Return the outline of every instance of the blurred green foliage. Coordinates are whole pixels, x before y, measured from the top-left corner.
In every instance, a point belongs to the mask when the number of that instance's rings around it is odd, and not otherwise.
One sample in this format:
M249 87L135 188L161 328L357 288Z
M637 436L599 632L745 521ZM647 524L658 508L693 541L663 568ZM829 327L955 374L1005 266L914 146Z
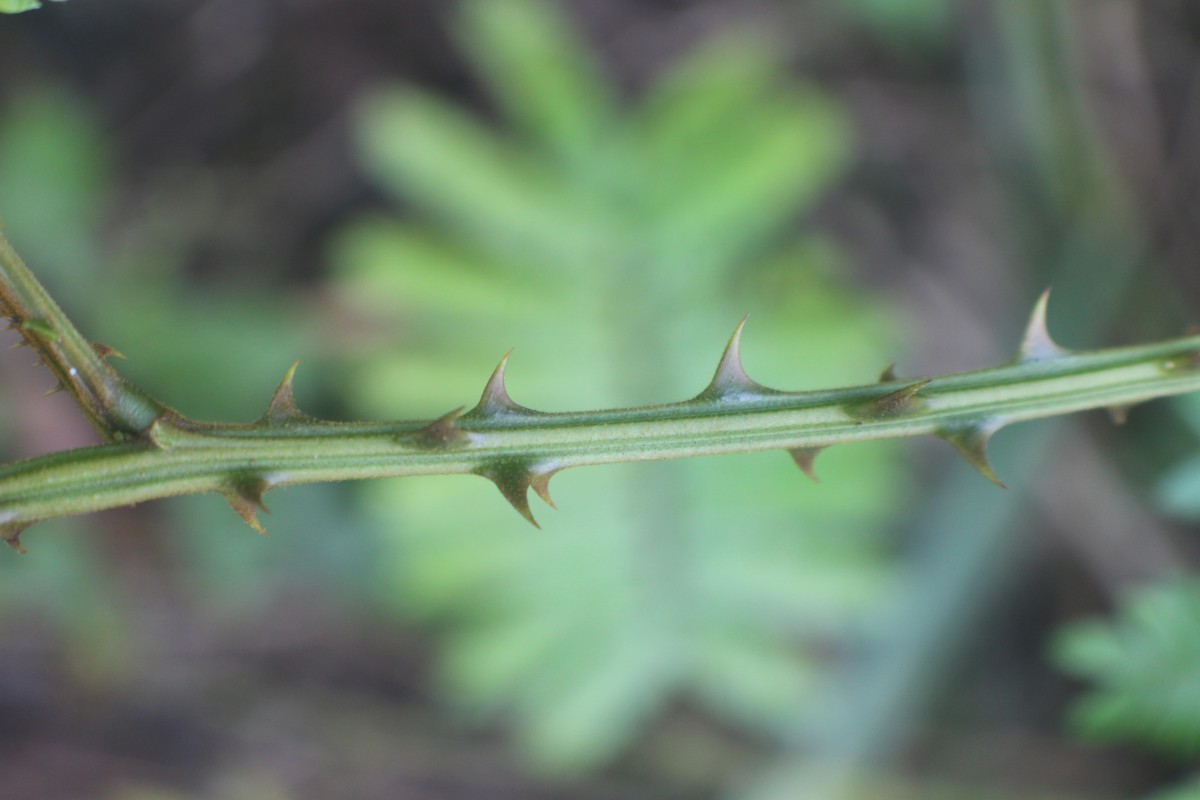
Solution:
M1193 455L1182 460L1170 468L1157 483L1156 490L1157 499L1161 508L1167 513L1182 519L1193 521L1200 520L1200 455ZM1200 399L1192 395L1176 399L1174 404L1183 419L1190 427L1194 437L1200 440Z
M447 101L412 87L385 89L362 102L358 127L366 171L413 214L363 218L338 236L331 255L344 296L365 320L394 320L363 352L351 392L364 416L395 416L401 402L415 415L437 414L478 395L499 354L517 345L507 374L514 399L547 411L681 400L704 388L732 323L753 308L745 350L750 372L770 385L816 387L866 380L897 353L885 332L896 328L877 305L846 284L837 248L813 234L798 234L797 220L837 178L853 153L850 125L835 100L784 75L777 50L760 35L733 35L705 44L664 75L632 110L621 107L588 51L551 3L464 3L458 31L511 129L498 133ZM898 511L903 486L892 446L838 449L821 457L822 487L809 485L784 454L674 464L596 468L554 479L559 512L540 514L547 531L532 531L483 480L409 479L363 487L389 531L379 567L402 615L437 626L442 636L442 676L448 700L469 716L509 719L525 752L543 768L568 772L603 762L630 742L653 716L682 694L725 719L768 734L795 727L822 691L857 621L887 595L892 567L879 528Z
M41 0L0 0L0 13L18 13L39 8L42 6ZM49 0L52 2L62 2L65 0Z
M1115 622L1090 621L1073 624L1058 634L1053 656L1065 670L1094 682L1096 686L1075 706L1072 720L1077 730L1091 739L1137 741L1183 758L1200 757L1200 617L1200 579L1182 578L1155 584L1129 597L1121 606Z

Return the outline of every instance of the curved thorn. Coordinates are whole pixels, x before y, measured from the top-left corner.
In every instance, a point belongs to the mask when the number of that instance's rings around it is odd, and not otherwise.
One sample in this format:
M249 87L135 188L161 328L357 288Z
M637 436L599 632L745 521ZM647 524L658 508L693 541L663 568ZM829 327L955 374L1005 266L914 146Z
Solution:
M20 554L24 555L28 553L21 543L20 537L23 531L29 527L29 523L7 523L0 526L0 537L13 549Z
M768 393L770 390L750 378L744 370L740 353L741 337L749 315L747 314L738 324L728 342L709 385L698 395L696 399L718 399L750 393L755 394Z
M236 513L249 525L264 536L268 534L257 518L257 512L261 510L266 513L271 513L263 501L263 495L270 487L266 480L259 477L249 477L231 481L223 492L224 497Z
M465 407L460 406L434 420L417 432L416 437L418 443L422 446L430 448L448 447L461 443L466 440L467 434L456 425Z
M851 417L861 420L871 420L895 416L913 409L920 399L916 396L918 392L930 383L933 379L921 379L881 396L862 401L856 402L847 406L846 411Z
M533 473L531 476L530 484L533 489L544 502L552 508L558 509L550 494L549 489L549 480L560 470L556 469L549 469L547 470Z
M802 447L789 449L788 452L791 456L797 465L808 478L814 482L820 482L816 474L814 468L814 464L816 457L826 448L822 446L816 447Z
M483 471L479 473L493 482L497 487L503 496L520 515L540 530L540 526L533 515L528 500L528 490L531 484L530 475L526 470L500 469L498 470Z
M294 399L293 380L300 361L296 360L290 366L274 393L266 411L260 420L272 424L281 424L308 419L306 415L299 409Z
M962 456L983 475L1001 488L1007 488L994 471L987 454L987 444L990 438L1001 426L997 423L981 425L970 425L938 430L937 435L955 447Z
M898 378L895 369L895 362L886 367L881 374L879 378L879 383L887 383L896 381Z
M1051 290L1047 288L1039 297L1035 305L1020 344L1016 361L1020 363L1025 363L1049 360L1068 354L1069 351L1055 343L1049 333L1047 323L1047 308Z
M469 417L493 417L514 414L532 414L537 412L514 402L508 394L505 383L505 374L507 363L514 350L510 349L502 358L490 377L478 403L470 411L462 416Z

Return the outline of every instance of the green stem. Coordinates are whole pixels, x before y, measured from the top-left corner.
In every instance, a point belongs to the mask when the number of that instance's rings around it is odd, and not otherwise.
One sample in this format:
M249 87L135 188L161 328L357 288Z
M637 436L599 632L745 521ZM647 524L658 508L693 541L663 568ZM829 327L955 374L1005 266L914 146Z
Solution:
M26 344L38 354L38 361L50 370L58 381L57 387L67 391L102 437L109 441L120 441L144 431L155 419L169 409L131 384L118 374L105 359L116 350L90 341L83 337L25 265L4 234L0 232L0 313L8 318L8 326L18 331Z
M248 523L261 530L256 514L266 491L293 484L425 474L474 473L491 479L517 510L536 525L526 498L530 487L549 503L548 479L559 470L583 465L660 460L776 449L787 450L810 475L814 456L828 446L847 442L934 434L947 440L987 477L999 483L986 457L986 440L1005 424L1094 408L1119 412L1148 399L1200 390L1200 335L1127 348L1075 353L1059 348L1045 330L1046 295L1039 301L1015 361L997 368L922 380L895 380L890 373L872 385L813 392L782 392L759 385L744 373L739 354L742 325L735 331L709 386L691 401L656 406L572 413L542 413L513 403L504 386L505 357L489 381L477 406L463 416L460 409L432 421L346 423L315 420L297 409L292 392L293 364L258 423L243 426L188 420L125 381L105 360L103 351L82 337L0 235L0 298L11 321L110 443L31 459L0 467L0 536L19 549L19 534L33 522L183 494L219 491Z
M32 459L0 468L0 523L15 537L25 525L48 518L99 510L174 495L214 491L225 494L248 522L266 490L294 484L424 474L475 473L491 478L511 502L532 521L525 496L529 486L544 494L549 475L568 467L778 449L804 452L852 441L933 434L948 439L987 472L983 447L988 436L1004 424L1093 408L1121 408L1156 397L1200 390L1200 335L1156 344L1084 353L1064 353L987 370L913 382L896 381L821 392L780 393L750 384L718 386L685 403L605 411L545 414L514 405L504 392L500 369L474 411L460 418L455 412L432 422L340 423L304 418L290 403L290 372L265 419L250 426L197 423L168 412L160 417L140 442L99 446Z

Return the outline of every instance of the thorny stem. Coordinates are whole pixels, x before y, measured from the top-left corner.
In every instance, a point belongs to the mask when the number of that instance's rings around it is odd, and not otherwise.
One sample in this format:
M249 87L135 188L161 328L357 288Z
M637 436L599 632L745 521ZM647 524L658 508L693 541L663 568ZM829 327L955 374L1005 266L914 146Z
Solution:
M474 473L492 480L517 510L535 525L526 494L531 487L549 503L548 479L562 469L583 465L671 459L762 450L786 450L810 476L814 457L824 448L844 442L934 434L948 441L987 477L999 483L986 457L986 440L1004 424L1102 407L1121 418L1129 406L1149 399L1200 390L1200 335L1159 343L1089 352L1068 352L1052 342L1045 328L1046 295L1039 301L1018 354L1012 363L991 369L920 380L898 380L888 372L878 384L813 392L782 392L758 385L743 372L739 353L742 324L735 331L709 386L692 400L659 406L567 413L541 413L512 402L503 384L507 355L488 382L479 403L465 415L460 408L432 421L343 423L311 419L297 408L292 393L293 364L259 422L242 426L189 420L131 386L81 337L0 236L0 295L14 324L112 443L53 454L0 467L0 536L19 549L19 533L33 522L181 494L219 492L250 525L261 530L256 514L265 491L294 484L424 474Z

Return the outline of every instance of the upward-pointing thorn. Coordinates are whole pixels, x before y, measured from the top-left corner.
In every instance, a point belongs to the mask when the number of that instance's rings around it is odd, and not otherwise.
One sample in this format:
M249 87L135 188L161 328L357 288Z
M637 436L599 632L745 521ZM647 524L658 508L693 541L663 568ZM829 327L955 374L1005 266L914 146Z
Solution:
M728 342L710 384L696 398L714 400L746 394L763 394L771 391L749 378L743 367L740 352L741 337L748 318L748 314L738 324Z
M1047 308L1051 290L1047 288L1039 297L1035 305L1021 342L1016 361L1022 363L1050 360L1066 355L1069 351L1055 343L1048 332L1047 321Z
M309 419L298 407L294 399L293 386L293 379L300 362L296 360L289 368L276 390L263 417L262 421L274 424L281 424Z
M513 351L510 349L503 357L489 379L477 405L463 416L467 418L480 417L486 418L516 414L532 414L537 412L514 402L508 394L505 383L505 377L506 365Z

